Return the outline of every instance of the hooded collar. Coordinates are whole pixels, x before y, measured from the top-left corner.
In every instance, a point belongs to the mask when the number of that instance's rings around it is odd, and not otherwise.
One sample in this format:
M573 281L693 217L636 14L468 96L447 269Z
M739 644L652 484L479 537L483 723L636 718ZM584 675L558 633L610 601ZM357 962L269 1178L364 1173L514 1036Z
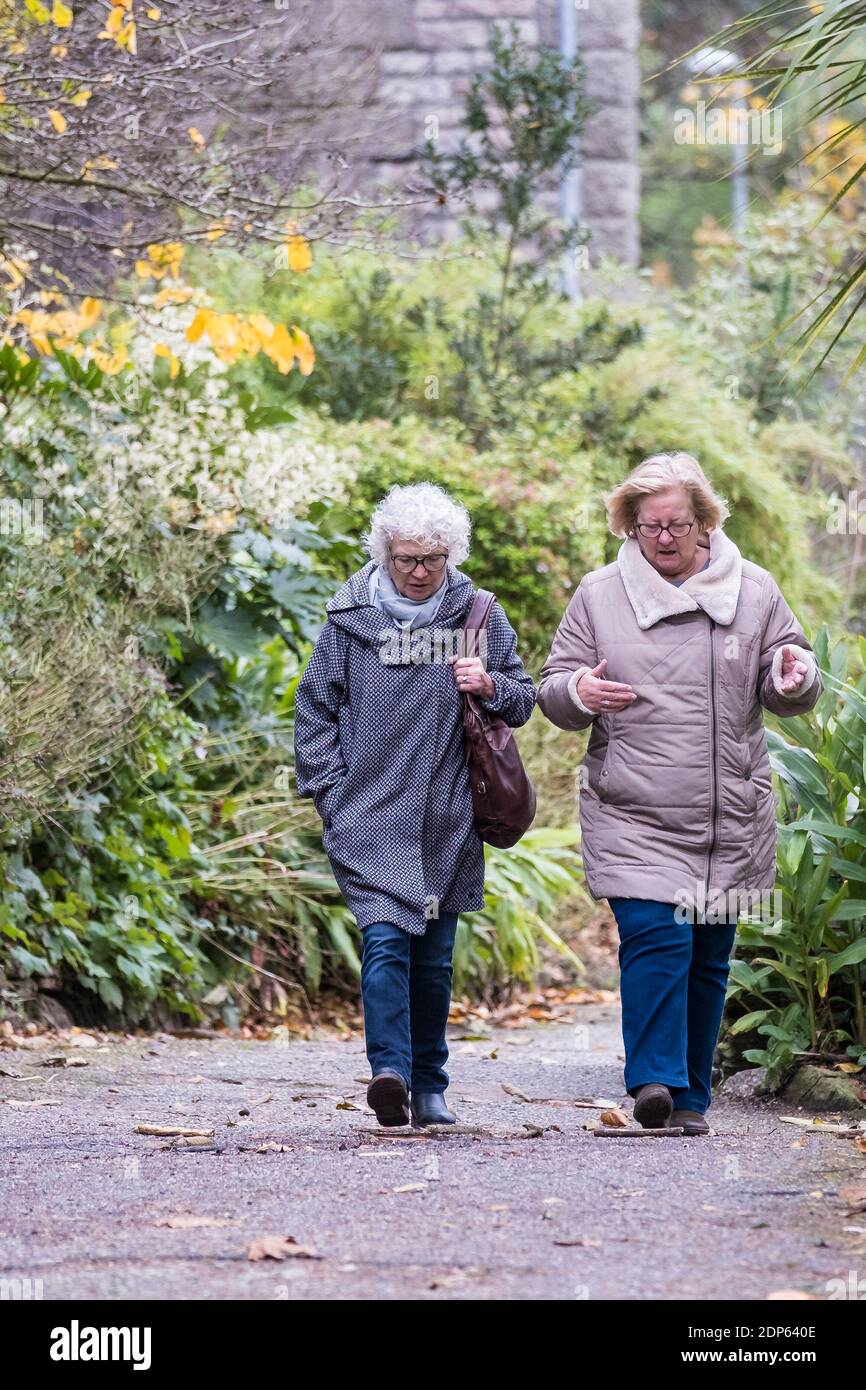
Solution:
M742 573L742 558L738 548L720 528L709 532L710 548L710 562L707 568L691 576L680 586L672 585L646 560L635 537L627 537L617 554L617 561L624 586L640 628L647 629L659 621L678 614L702 610L717 623L726 627L733 621L739 597Z
M378 562L371 560L349 577L326 604L326 612L331 620L351 634L371 644L380 644L382 632L395 632L395 622L369 601L369 579ZM436 626L451 627L462 625L474 596L473 582L449 561L446 565L446 580L448 589L436 614Z

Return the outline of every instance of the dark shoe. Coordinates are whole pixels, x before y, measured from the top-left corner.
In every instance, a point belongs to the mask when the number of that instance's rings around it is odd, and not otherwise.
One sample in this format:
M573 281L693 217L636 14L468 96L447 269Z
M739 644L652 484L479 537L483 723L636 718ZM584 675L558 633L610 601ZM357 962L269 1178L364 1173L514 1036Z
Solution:
M669 1090L666 1086L654 1083L645 1085L639 1088L635 1100L633 1115L636 1122L644 1128L664 1128L668 1126L673 1108L673 1100Z
M367 1102L374 1111L379 1124L387 1127L409 1125L410 1121L408 1089L402 1075L392 1070L384 1070L373 1077L367 1088Z
M710 1133L710 1128L702 1113L691 1110L685 1110L673 1109L668 1122L669 1127L682 1127L684 1136L706 1135Z
M412 1122L417 1126L424 1126L436 1124L452 1124L456 1122L457 1117L446 1105L443 1093L430 1093L413 1091L411 1101Z

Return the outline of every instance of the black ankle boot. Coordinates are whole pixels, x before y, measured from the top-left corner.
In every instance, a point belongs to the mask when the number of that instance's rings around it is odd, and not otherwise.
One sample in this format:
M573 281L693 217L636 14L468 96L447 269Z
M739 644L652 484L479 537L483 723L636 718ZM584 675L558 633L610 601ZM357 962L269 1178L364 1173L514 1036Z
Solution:
M380 1125L388 1127L406 1125L410 1124L409 1104L409 1094L404 1079L396 1071L385 1069L373 1077L367 1089L367 1101L373 1111Z
M417 1126L424 1126L436 1124L455 1124L457 1116L446 1106L444 1093L417 1092L413 1090L411 1097L411 1110L413 1123Z

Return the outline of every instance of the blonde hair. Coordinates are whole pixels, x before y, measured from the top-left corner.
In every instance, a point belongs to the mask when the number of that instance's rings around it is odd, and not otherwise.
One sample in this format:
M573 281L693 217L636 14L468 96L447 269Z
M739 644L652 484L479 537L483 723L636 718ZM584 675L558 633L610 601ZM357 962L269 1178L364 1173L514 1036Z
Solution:
M615 535L624 538L633 531L638 505L643 497L678 485L684 488L691 502L695 517L702 530L708 531L722 526L731 513L726 501L715 492L697 460L686 452L677 452L654 454L641 462L605 499L610 530Z

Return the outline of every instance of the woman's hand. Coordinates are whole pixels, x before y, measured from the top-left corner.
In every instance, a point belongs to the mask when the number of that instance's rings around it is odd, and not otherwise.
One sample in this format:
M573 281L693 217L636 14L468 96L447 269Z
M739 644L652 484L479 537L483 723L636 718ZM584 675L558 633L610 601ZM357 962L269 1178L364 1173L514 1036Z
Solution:
M495 687L491 677L484 669L481 659L477 657L462 657L452 656L451 660L457 686L461 693L480 694L484 699L489 699L495 694Z
M594 713L613 713L621 711L631 705L637 697L633 689L629 684L605 680L604 675L608 660L603 658L593 670L585 673L577 683L576 689L582 703Z
M809 669L806 663L794 655L788 646L782 648L782 660L780 674L781 689L786 693L791 693L800 687Z

